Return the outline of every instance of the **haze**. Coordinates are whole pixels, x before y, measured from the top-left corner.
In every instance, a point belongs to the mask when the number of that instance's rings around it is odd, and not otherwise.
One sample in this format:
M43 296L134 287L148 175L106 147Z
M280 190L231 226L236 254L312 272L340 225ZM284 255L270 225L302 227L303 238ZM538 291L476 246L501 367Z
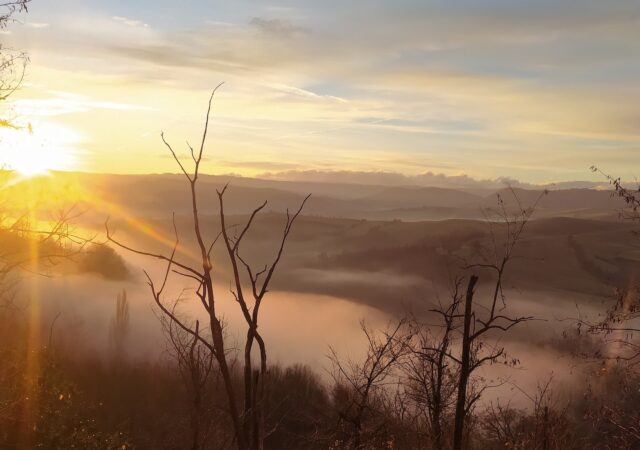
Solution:
M639 449L638 415L640 199L636 178L640 160L640 4L632 1L438 1L264 2L76 0L13 0L0 5L0 443L3 449L167 449L504 450Z

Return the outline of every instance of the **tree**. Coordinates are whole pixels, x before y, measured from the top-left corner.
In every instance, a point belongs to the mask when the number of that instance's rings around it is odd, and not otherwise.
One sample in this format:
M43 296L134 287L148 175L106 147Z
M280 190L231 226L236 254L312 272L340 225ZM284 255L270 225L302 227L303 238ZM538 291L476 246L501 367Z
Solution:
M8 23L12 21L15 13L23 12L27 12L27 7L31 0L6 0L0 4L0 27L6 27Z
M228 185L217 192L221 230L214 239L207 240L199 212L198 183L207 135L212 102L219 85L210 96L200 146L196 149L187 143L194 169L188 171L172 146L161 133L162 140L188 182L192 209L192 224L200 260L200 268L178 260L176 254L180 241L174 215L173 219L174 245L169 255L143 251L124 244L114 238L109 228L109 221L105 225L108 241L124 249L162 261L166 264L163 278L157 283L145 272L154 301L164 315L178 327L207 348L214 357L225 387L229 417L232 421L236 445L241 450L249 449L260 450L264 447L265 434L266 378L268 374L266 344L259 330L259 315L264 299L282 256L287 239L309 196L305 198L294 213L287 211L285 223L272 261L259 270L254 269L241 254L241 244L249 232L256 217L267 205L266 201L256 208L249 216L244 226L236 228L227 223L224 200ZM244 346L244 403L242 412L239 407L238 390L234 382L230 365L231 361L230 348L226 345L223 320L217 309L217 298L213 283L213 247L222 236L232 270L234 288L232 292L244 318L247 328ZM171 273L196 282L196 297L208 319L208 331L201 330L196 323L188 323L167 306L163 295ZM258 344L259 369L253 369L253 355L254 343ZM245 293L247 281L249 286L249 293ZM240 229L238 233L231 232Z
M38 212L37 205L22 205L17 208L10 205L10 199L0 198L0 284L14 271L19 270L42 273L63 259L68 259L83 252L86 246L93 240L79 234L73 229L73 223L78 217L74 206L62 210L50 218L51 225L44 227L40 227L34 224Z
M584 415L590 419L590 428L597 431L598 437L607 441L620 448L636 448L640 443L640 416L637 409L638 393L637 387L640 374L638 370L640 362L640 342L638 338L640 331L640 287L635 279L631 278L626 286L616 287L614 300L601 318L593 319L580 315L569 319L575 326L573 336L593 344L579 355L596 363L600 366L593 371L600 377L592 377L583 405ZM603 172L594 166L591 171L604 175L613 188L612 196L621 198L626 206L619 212L622 219L636 223L640 221L640 187L630 188L619 178L615 178Z
M486 364L493 364L502 358L506 358L504 347L487 345L486 338L489 332L507 332L516 325L534 318L529 316L512 317L505 312L507 305L504 290L504 277L509 264L513 257L516 246L545 191L541 194L533 205L528 208L522 206L515 192L511 189L516 205L516 212L510 212L502 197L498 194L498 212L503 234L500 240L496 234L495 222L489 221L491 239L493 246L492 256L467 267L472 270L484 269L492 273L495 278L491 291L491 295L488 308L482 315L479 308L474 308L475 289L479 278L476 274L470 275L467 285L464 304L464 312L454 311L452 318L461 317L463 321L462 330L462 346L459 358L454 358L459 362L460 366L455 415L453 449L458 450L463 449L463 442L466 416L488 386L482 386L469 396L468 388L470 379L475 371ZM514 365L517 360L506 361Z
M286 211L286 221L275 256L271 263L256 271L240 254L240 245L250 228L257 214L267 206L266 201L252 212L244 227L239 234L232 236L225 218L224 207L224 196L227 185L218 193L221 228L221 233L232 268L235 287L231 291L242 312L247 325L247 334L244 347L244 403L243 424L245 435L252 440L248 444L254 449L262 449L264 445L265 433L265 405L267 398L266 388L268 371L266 347L264 340L258 330L260 309L270 283L282 256L285 244L289 236L295 221L301 212L309 196L305 197L298 209L293 215ZM252 353L254 343L257 343L259 351L259 370L253 370ZM246 269L246 275L250 284L250 294L246 295L241 274L241 268Z
M24 79L26 66L28 62L28 55L21 51L10 49L0 45L0 101L6 100L10 96L20 87ZM14 19L16 13L26 12L28 4L31 0L7 0L0 4L0 29L5 29ZM0 127L5 127L18 128L16 124L10 119L5 117L0 119Z
M389 385L398 384L394 373L406 347L407 337L402 335L405 321L400 321L395 325L378 335L361 321L361 329L366 338L367 345L366 356L362 362L342 361L335 350L331 346L329 358L333 366L332 376L335 382L334 399L338 409L339 429L343 431L343 425L348 426L343 432L346 436L341 445L347 448L358 450L387 441L386 436L378 436L384 428L388 415L384 409Z
M197 450L204 448L204 444L207 440L211 425L211 418L208 414L205 402L208 398L209 389L212 379L212 371L214 363L213 355L202 343L198 338L186 332L167 316L163 314L161 321L170 346L169 351L177 362L181 377L189 395L190 411L189 423L191 430L191 450ZM194 330L196 335L200 334L200 321L195 321ZM178 301L172 309L174 316Z
M451 416L459 373L458 364L453 361L450 356L455 339L456 323L453 312L458 310L461 300L461 279L454 281L454 288L451 296L452 302L447 306L440 304L437 310L442 312L442 323L435 325L414 319L408 326L407 355L400 363L403 374L404 393L413 406L418 422L418 429L425 427L434 450L442 450L445 444L446 432L446 419ZM424 426L419 423L422 416L426 419Z
M615 301L606 311L603 318L598 320L591 320L582 316L572 319L577 327L578 334L585 332L590 335L601 338L602 348L592 355L609 366L617 362L626 364L631 367L636 366L640 361L640 344L638 337L640 330L638 323L640 316L640 287L631 279L627 286L617 288L615 294ZM621 179L605 174L596 167L592 167L592 171L602 174L614 188L614 195L623 199L626 206L620 213L621 218L634 222L640 222L640 187L633 189L625 187Z
M563 450L581 447L572 436L568 416L569 403L560 401L552 389L553 376L551 376L545 381L539 382L535 393L531 394L514 385L530 403L531 410L519 410L507 404L502 404L498 401L489 405L482 418L482 426L484 437L493 448L549 450Z
M454 412L453 450L463 449L466 418L489 385L485 384L473 385L473 375L480 367L501 361L514 365L518 360L508 360L504 347L489 344L488 338L491 333L505 333L515 326L533 319L527 316L511 316L506 313L506 296L503 289L505 273L514 255L515 248L543 193L531 207L525 208L521 205L515 192L511 189L515 202L515 211L509 209L502 197L498 195L498 220L488 218L489 231L492 247L489 255L480 254L480 262L471 264L465 263L465 269L473 272L467 278L466 287L462 292L462 279L456 279L451 302L448 306L441 303L430 311L439 319L439 325L442 330L438 339L420 339L419 344L410 354L413 359L409 364L410 373L416 378L416 368L425 367L427 376L417 379L423 383L422 395L429 400L425 404L429 414L434 448L442 449L442 416L446 407L451 406L443 400L444 393L453 388L457 391ZM477 305L474 301L479 277L476 271L488 271L493 278L488 304ZM455 370L448 367L451 360L458 366ZM459 350L451 344L455 338L459 346Z
M109 325L109 338L115 360L116 362L121 362L125 355L126 349L126 343L130 330L129 303L127 299L127 291L124 289L117 294L116 305L116 311Z

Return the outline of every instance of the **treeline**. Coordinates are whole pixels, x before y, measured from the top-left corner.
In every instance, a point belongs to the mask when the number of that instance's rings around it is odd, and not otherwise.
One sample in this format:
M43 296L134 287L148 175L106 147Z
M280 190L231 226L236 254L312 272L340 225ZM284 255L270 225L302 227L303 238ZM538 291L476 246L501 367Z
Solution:
M153 361L129 359L126 353L126 299L116 304L110 333L111 351L106 356L78 344L82 338L54 317L48 318L39 331L43 344L29 349L31 333L24 309L3 309L0 315L0 448L92 449L236 449L235 436L227 408L225 386L205 355L190 348L180 357L168 340L169 357ZM438 367L438 361L420 355L432 338L424 334L416 334L416 322L406 321L380 333L363 327L368 343L367 352L355 361L348 361L334 352L332 380L324 380L304 366L270 366L267 390L264 449L451 449L455 417L456 367ZM638 429L639 373L620 361L613 364L589 364L574 376L581 387L566 395L550 380L541 383L536 391L525 393L529 403L518 409L506 403L486 402L468 410L464 449L635 449L640 443ZM243 381L240 362L232 362L233 381L240 387ZM565 343L579 349L581 339L591 340L574 332ZM474 393L484 388L480 380L474 381Z

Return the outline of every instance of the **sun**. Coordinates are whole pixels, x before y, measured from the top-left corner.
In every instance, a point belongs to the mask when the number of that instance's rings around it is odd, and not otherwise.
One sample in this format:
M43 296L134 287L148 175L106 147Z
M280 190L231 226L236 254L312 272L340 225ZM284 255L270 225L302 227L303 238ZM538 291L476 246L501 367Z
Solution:
M79 140L77 134L68 128L52 123L40 122L29 126L15 128L4 128L0 130L0 167L15 171L23 177L31 177L44 174L54 170L70 170L77 164L75 146Z

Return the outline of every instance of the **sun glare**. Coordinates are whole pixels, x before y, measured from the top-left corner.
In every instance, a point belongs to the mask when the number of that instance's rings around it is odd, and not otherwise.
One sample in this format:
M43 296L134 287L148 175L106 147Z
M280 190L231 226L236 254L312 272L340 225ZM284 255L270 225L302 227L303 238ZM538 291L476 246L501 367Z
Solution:
M30 177L47 173L53 170L71 170L76 164L74 145L78 144L79 139L76 133L69 129L56 124L42 122L32 126L18 129L11 129L7 128L0 130L0 165L7 169L14 170L24 177Z

